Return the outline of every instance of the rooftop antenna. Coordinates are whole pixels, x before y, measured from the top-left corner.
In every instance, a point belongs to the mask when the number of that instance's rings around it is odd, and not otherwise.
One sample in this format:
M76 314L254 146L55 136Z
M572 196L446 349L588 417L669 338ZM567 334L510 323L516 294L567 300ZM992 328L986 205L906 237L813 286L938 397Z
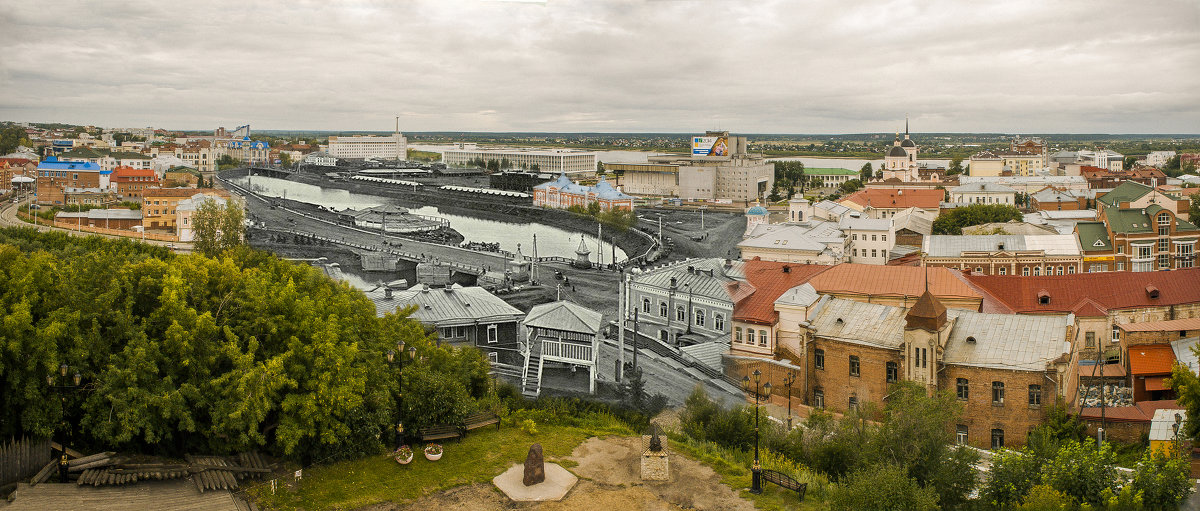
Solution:
M396 116L395 119L396 126L395 129L395 133L399 133L399 116Z
M905 121L905 130L906 136L909 135L909 122L908 117L906 112Z
M928 266L927 262L924 266L925 293L929 293L929 283ZM925 259L925 254L922 252L922 259Z

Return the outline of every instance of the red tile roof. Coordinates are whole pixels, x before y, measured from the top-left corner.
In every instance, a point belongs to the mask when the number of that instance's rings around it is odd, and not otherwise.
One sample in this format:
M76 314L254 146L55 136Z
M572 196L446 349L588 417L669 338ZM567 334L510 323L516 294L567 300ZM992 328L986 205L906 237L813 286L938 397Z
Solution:
M811 265L751 260L744 263L743 271L746 279L755 289L754 293L734 305L733 316L734 320L766 324L773 324L778 316L774 309L774 302L786 291L807 282L813 277L835 267L820 265Z
M1200 302L1200 268L1171 271L1135 272L1107 272L1044 276L1001 276L969 275L963 276L985 294L985 309L989 300L994 300L1004 307L1017 313L1075 313L1081 316L1104 316L1108 310L1185 304ZM1039 304L1038 295L1043 290L1049 295L1049 304ZM1151 298L1147 286L1152 286L1158 290L1158 298ZM1094 304L1085 303L1090 299Z
M1161 391L1171 389L1166 385L1165 380L1169 377L1165 376L1149 376L1144 379L1145 385L1145 390L1150 391Z
M121 182L129 178L136 177L147 177L154 178L156 175L154 169L138 169L127 166L118 166L113 171L111 179L116 182Z
M35 161L29 159L21 158L17 158L0 158L0 163L7 163L14 166L36 163Z
M926 268L907 266L889 266L858 264L840 264L814 277L809 281L819 293L831 294L835 293L892 296L897 297L910 296L914 301L925 292ZM939 299L954 298L978 299L982 296L956 276L954 271L946 268L928 267L929 290Z
M869 206L875 208L901 208L916 207L924 209L938 209L945 196L944 190L932 189L905 189L883 188L866 188L847 197L842 201L850 201L865 207Z
M1128 356L1131 375L1156 375L1169 374L1176 360L1171 345L1164 344L1160 345L1137 345L1128 347Z

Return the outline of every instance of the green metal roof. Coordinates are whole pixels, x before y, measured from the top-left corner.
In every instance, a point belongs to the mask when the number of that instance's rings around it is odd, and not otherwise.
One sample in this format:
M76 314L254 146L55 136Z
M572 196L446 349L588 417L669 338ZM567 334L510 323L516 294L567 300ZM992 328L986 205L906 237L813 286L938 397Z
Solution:
M804 174L808 176L840 175L859 175L860 171L841 168L828 168L806 167L804 170Z
M1105 225L1101 222L1080 222L1076 224L1076 230L1082 250L1085 252L1097 252L1112 251L1112 246Z
M1176 217L1176 231L1200 231L1200 228L1193 224L1189 222L1178 217Z
M1113 233L1130 233L1153 232L1149 216L1139 209L1120 209L1112 208L1105 211L1109 225Z
M1152 187L1133 181L1125 181L1116 187L1111 191L1096 199L1108 206L1119 206L1119 202L1133 201L1153 191Z

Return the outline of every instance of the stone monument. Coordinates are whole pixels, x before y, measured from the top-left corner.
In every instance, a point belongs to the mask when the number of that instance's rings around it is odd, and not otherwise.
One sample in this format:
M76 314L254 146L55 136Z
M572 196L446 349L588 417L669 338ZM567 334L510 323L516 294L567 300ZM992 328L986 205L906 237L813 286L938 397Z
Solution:
M524 470L523 483L526 487L541 483L545 481L545 471L542 445L535 443L530 448L526 459L524 463Z
M641 476L642 480L653 480L662 481L669 480L669 459L668 452L659 435L657 425L651 425L651 435L643 435L642 439Z

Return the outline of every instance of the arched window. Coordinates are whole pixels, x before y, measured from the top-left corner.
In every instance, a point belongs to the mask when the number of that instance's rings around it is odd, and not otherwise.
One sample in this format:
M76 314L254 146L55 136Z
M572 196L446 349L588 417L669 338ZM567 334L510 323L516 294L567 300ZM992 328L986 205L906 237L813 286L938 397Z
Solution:
M642 308L643 312L648 313L652 312L651 311L651 302L649 298L643 298L642 301Z

